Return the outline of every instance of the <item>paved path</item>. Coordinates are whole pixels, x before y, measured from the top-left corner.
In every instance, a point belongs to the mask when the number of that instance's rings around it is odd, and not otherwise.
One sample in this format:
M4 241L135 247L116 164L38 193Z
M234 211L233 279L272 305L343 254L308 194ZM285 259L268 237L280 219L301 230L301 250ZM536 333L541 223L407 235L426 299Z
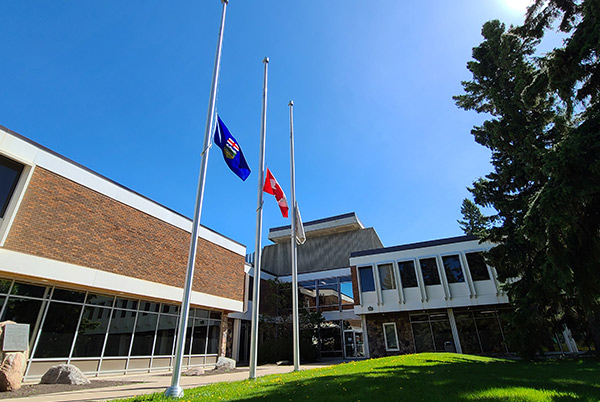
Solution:
M140 374L112 377L102 377L90 379L91 381L102 380L139 381L139 383L110 387L77 390L50 394L46 394L16 399L10 399L11 401L44 402L103 401L119 398L127 398L139 395L160 392L164 392L171 384L171 376L164 373L157 373ZM228 382L248 379L248 368L229 373L201 376L182 376L180 384L184 389L197 387L202 385L219 382ZM257 376L286 373L293 371L293 366L262 365L257 368ZM332 361L301 366L301 370L332 365Z

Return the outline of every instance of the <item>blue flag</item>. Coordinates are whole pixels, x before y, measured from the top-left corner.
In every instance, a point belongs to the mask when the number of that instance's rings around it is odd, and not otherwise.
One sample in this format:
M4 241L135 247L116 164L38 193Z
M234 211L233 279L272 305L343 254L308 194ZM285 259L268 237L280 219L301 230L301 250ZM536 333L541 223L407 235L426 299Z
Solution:
M218 115L217 117L218 121L214 136L214 142L222 151L224 159L231 170L240 178L245 181L250 173L250 169L245 159L240 146L222 121Z

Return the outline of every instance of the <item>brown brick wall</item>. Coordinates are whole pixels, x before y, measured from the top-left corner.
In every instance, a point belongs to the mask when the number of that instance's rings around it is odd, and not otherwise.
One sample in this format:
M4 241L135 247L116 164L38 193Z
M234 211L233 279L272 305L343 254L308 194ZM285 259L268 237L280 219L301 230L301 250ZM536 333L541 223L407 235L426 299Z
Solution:
M189 233L138 210L42 168L36 167L5 244L7 249L132 277L180 287L184 285L190 237ZM214 295L242 301L244 282L244 257L199 237L193 289Z
M409 319L408 312L399 312L397 313L387 313L366 315L366 323L370 357L374 358L392 355L415 353L415 349L412 331ZM386 351L385 340L383 332L383 323L396 322L397 335L400 351Z

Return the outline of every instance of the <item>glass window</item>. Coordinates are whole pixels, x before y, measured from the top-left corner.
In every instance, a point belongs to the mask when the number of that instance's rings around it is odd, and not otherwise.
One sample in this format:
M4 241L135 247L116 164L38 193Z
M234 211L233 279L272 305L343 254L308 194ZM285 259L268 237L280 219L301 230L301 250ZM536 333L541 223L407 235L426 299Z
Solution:
M253 293L254 281L253 276L248 276L248 295L247 299L248 301L252 301L253 299Z
M12 160L0 155L0 218L3 218L11 198L23 169L24 166Z
M427 258L425 259L421 259L419 260L421 267L422 272L425 286L433 285L437 285L441 283L438 271L437 266L436 258Z
M384 323L383 326L385 340L386 346L386 350L390 351L394 351L399 350L398 345L396 327L395 323Z
M443 256L442 259L448 283L457 283L465 281L464 276L461 265L459 255L452 255L450 256Z
M37 347L34 353L36 358L65 357L69 356L79 318L81 313L82 305L51 302L49 306L46 314Z
M102 306L112 307L113 302L114 298L113 296L109 296L92 294L88 294L86 301L87 304Z
M220 330L220 322L210 320L208 330L208 341L207 354L216 354L219 352Z
M321 351L321 357L342 357L343 352L342 345L342 329L339 321L328 321L323 323L320 329Z
M18 323L29 324L30 327L29 340L31 342L34 335L33 333L42 305L42 300L37 300L27 299L11 296L9 296L6 305L5 310L2 317L2 321L10 320Z
M438 320L434 321L432 316L431 324L435 345L436 351L439 352L455 352L453 338L449 321L447 316L445 320ZM450 348L446 351L446 345Z
M415 348L417 353L424 352L435 352L433 341L431 328L429 321L426 322L414 322L411 324L413 331L415 343Z
M163 304L162 307L162 313L167 314L179 315L179 306L166 304Z
M132 348L131 352L131 356L150 356L152 353L154 340L158 318L157 314L145 312L139 312L137 317Z
M207 333L207 328L208 321L204 319L195 319L194 329L193 332L192 347L191 354L205 354L206 347Z
M126 309L137 310L138 302L137 300L133 300L120 298L117 298L115 305L115 307L123 309Z
M323 311L339 310L339 294L337 282L337 278L320 280L318 282L319 307Z
M303 307L301 308L312 310L316 310L316 288L315 281L303 281L298 283L298 295L299 299L298 306Z
M477 354L481 353L481 349L473 316L471 312L467 310L467 312L454 312L458 333L463 353L470 354Z
M140 304L139 310L142 311L151 312L155 312L155 313L159 311L159 305L160 304L156 303L142 301Z
M7 294L9 291L12 280L0 279L0 293Z
M467 262L470 270L471 274L473 280L490 280L488 269L482 254L478 252L471 253L466 253Z
M97 307L93 307L87 306L84 310L82 318L79 327L73 354L74 357L100 357L110 317L111 310L107 308Z
M156 338L156 343L154 353L156 355L173 355L173 346L175 337L175 333L177 324L177 316L165 315L164 314L159 317L158 328Z
M503 353L507 351L504 348L502 335L499 322L494 310L490 310L488 311L480 311L474 313L483 353Z
M340 277L340 294L342 306L342 309L350 309L354 308L354 298L352 280L350 276L346 277Z
M81 292L73 291L62 289L55 288L52 295L52 299L55 300L69 301L74 302L83 303L85 297L85 293Z
M387 290L396 289L395 277L393 270L393 266L390 262L389 264L378 265L380 284L382 290Z
M104 354L104 356L128 356L129 350L135 319L135 311L122 310L114 309L109 329L109 333Z
M402 283L402 287L405 288L418 287L417 279L413 261L406 261L398 263L400 275Z
M222 316L222 313L219 311L210 311L210 318L216 320L221 320ZM198 317L198 315L195 316Z
M24 283L15 282L11 290L11 294L23 296L43 298L46 290L45 287L38 286L30 284Z
M359 267L358 269L360 281L361 292L370 292L375 291L374 279L372 267Z

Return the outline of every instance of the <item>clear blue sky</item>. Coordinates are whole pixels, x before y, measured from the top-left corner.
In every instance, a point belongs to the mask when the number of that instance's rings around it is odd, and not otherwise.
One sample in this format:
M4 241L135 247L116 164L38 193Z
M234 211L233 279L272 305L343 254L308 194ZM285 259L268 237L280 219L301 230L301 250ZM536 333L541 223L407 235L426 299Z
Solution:
M228 170L217 147L211 149L201 223L254 249L262 88L263 57L270 56L266 162L288 195L290 182L288 100L295 100L296 194L304 221L355 211L366 226L375 228L386 246L459 235L460 204L473 180L490 172L489 152L475 143L469 131L482 117L457 109L451 97L462 92L460 81L471 78L466 68L473 47L481 43L480 28L485 21L497 18L509 24L521 23L525 8L511 7L508 0L417 1L347 0L257 1L231 0L227 10L217 111L239 142L253 172L245 183ZM84 165L176 211L192 216L221 9L220 0L36 1L0 0L0 124ZM266 238L267 228L289 224L280 214L273 197L265 194L263 229Z

